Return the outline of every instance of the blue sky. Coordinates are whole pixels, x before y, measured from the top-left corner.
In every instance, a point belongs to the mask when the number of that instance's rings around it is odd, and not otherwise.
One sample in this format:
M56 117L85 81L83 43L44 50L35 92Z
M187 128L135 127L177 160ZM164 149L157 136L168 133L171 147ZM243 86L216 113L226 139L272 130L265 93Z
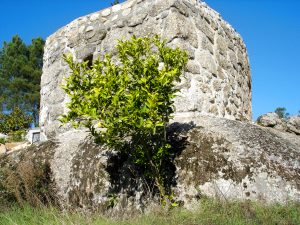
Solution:
M300 0L294 0L207 0L206 3L220 13L224 19L230 23L242 36L247 46L250 60L252 74L253 88L253 118L267 112L274 111L276 107L283 106L292 114L296 114L300 108ZM10 41L13 35L19 34L26 43L30 43L31 39L35 37L39 37L45 38L60 28L78 17L97 11L109 6L113 0L88 0L33 0L29 1L19 0L1 0L0 27L0 46L5 41Z

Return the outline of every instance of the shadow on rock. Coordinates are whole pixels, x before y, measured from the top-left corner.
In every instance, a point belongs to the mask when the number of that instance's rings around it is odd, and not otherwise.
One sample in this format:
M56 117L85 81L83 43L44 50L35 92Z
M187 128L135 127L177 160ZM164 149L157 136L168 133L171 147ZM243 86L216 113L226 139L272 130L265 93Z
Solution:
M109 175L110 188L107 193L109 200L108 208L112 208L119 204L121 204L123 208L131 201L138 202L139 208L143 211L149 201L153 201L153 199L157 199L159 202L159 191L155 184L154 180L144 175L145 168L135 164L133 159L130 155L123 152L130 152L126 151L122 150L118 151L113 154L108 154L106 171ZM189 122L191 123L174 123L167 127L167 139L171 146L168 156L163 159L163 175L165 184L166 194L172 195L171 188L177 185L176 178L176 168L174 164L175 158L180 155L187 145L187 132L195 127L195 123ZM132 148L135 143L131 143L131 147L127 145L124 148ZM125 198L121 198L123 194Z

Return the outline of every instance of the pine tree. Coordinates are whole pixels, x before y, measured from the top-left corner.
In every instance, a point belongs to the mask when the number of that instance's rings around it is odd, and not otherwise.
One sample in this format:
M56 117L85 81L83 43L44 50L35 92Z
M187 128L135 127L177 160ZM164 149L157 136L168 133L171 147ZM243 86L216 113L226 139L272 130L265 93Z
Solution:
M40 100L40 80L42 72L44 40L40 38L32 39L32 43L27 46L18 35L13 37L11 42L4 42L2 49L0 51L0 111L10 111L17 107L31 116L36 127L38 125Z

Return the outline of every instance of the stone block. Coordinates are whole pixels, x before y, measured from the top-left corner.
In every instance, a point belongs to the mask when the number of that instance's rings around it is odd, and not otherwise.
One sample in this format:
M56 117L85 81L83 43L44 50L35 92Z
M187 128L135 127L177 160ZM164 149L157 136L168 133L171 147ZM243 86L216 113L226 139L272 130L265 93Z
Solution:
M217 74L217 65L213 56L210 54L206 52L201 52L198 54L197 55L198 51L196 54L196 60L198 60L203 68L207 69L210 73L215 74Z
M193 74L200 74L200 68L199 63L195 61L189 60L187 64L187 72L189 72Z
M197 28L198 29L205 34L205 35L209 40L213 45L214 43L214 35L215 35L213 30L212 30L204 19L200 18L198 18L195 23Z
M108 9L103 10L101 13L101 15L105 17L110 15L111 13L111 9L108 8Z
M130 27L134 27L143 23L143 22L147 16L148 14L144 12L137 12L139 13L135 14L129 22L128 25Z

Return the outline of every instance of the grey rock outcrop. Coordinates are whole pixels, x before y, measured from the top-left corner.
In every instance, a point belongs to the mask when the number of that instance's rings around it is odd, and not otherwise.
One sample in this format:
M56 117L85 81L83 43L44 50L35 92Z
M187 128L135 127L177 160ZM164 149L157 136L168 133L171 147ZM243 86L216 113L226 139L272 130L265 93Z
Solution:
M300 135L300 117L298 116L294 116L287 118L281 118L275 113L268 113L261 116L257 119L257 124L258 124L264 127L269 127L285 132L293 133L297 135Z
M300 116L294 116L290 117L287 121L287 131L290 132L294 133L298 135L300 135Z
M205 117L197 117L194 121L202 127L189 131L188 145L182 152L176 161L178 176L178 193L184 198L189 195L193 196L197 193L220 198L224 198L228 200L237 199L243 200L246 199L263 200L269 202L283 202L291 200L300 201L300 137L295 135L282 132L267 128L262 128L256 125L231 120Z
M193 118L194 124L182 119L171 125L171 132L174 158L169 169L171 175L170 184L174 193L174 197L186 207L192 207L197 200L204 196L223 198L229 200L243 199L261 200L267 202L275 202L300 201L300 137L293 134L284 133L273 129L273 133L269 129L248 123L219 118L204 116L198 116ZM46 142L38 146L32 146L23 151L15 152L0 158L0 165L11 165L28 160L38 163L49 162L52 173L51 179L55 183L57 196L62 206L67 208L91 210L101 210L111 215L141 211L152 205L158 204L158 200L147 195L149 191L135 167L128 159L117 152L95 144L85 131L69 131L60 135L54 140Z
M43 133L49 138L61 133L70 129L68 126L60 127L59 116L65 112L68 99L61 87L64 77L68 76L69 71L67 66L62 59L62 53L72 53L77 61L94 60L105 53L113 52L118 38L128 38L133 35L143 36L155 33L168 41L168 45L181 48L188 51L190 59L187 66L187 70L178 86L181 91L175 100L176 111L177 115L198 112L203 115L210 115L239 120L251 120L252 113L251 104L251 78L248 58L245 44L239 34L213 10L203 2L199 2L195 0L129 0L123 3L77 19L59 30L48 38L45 45L44 64L41 82L41 97L40 126Z
M257 123L262 126L267 127L274 127L279 124L282 123L280 118L279 118L278 114L277 114L273 112L269 113L268 113L261 116L257 119Z

